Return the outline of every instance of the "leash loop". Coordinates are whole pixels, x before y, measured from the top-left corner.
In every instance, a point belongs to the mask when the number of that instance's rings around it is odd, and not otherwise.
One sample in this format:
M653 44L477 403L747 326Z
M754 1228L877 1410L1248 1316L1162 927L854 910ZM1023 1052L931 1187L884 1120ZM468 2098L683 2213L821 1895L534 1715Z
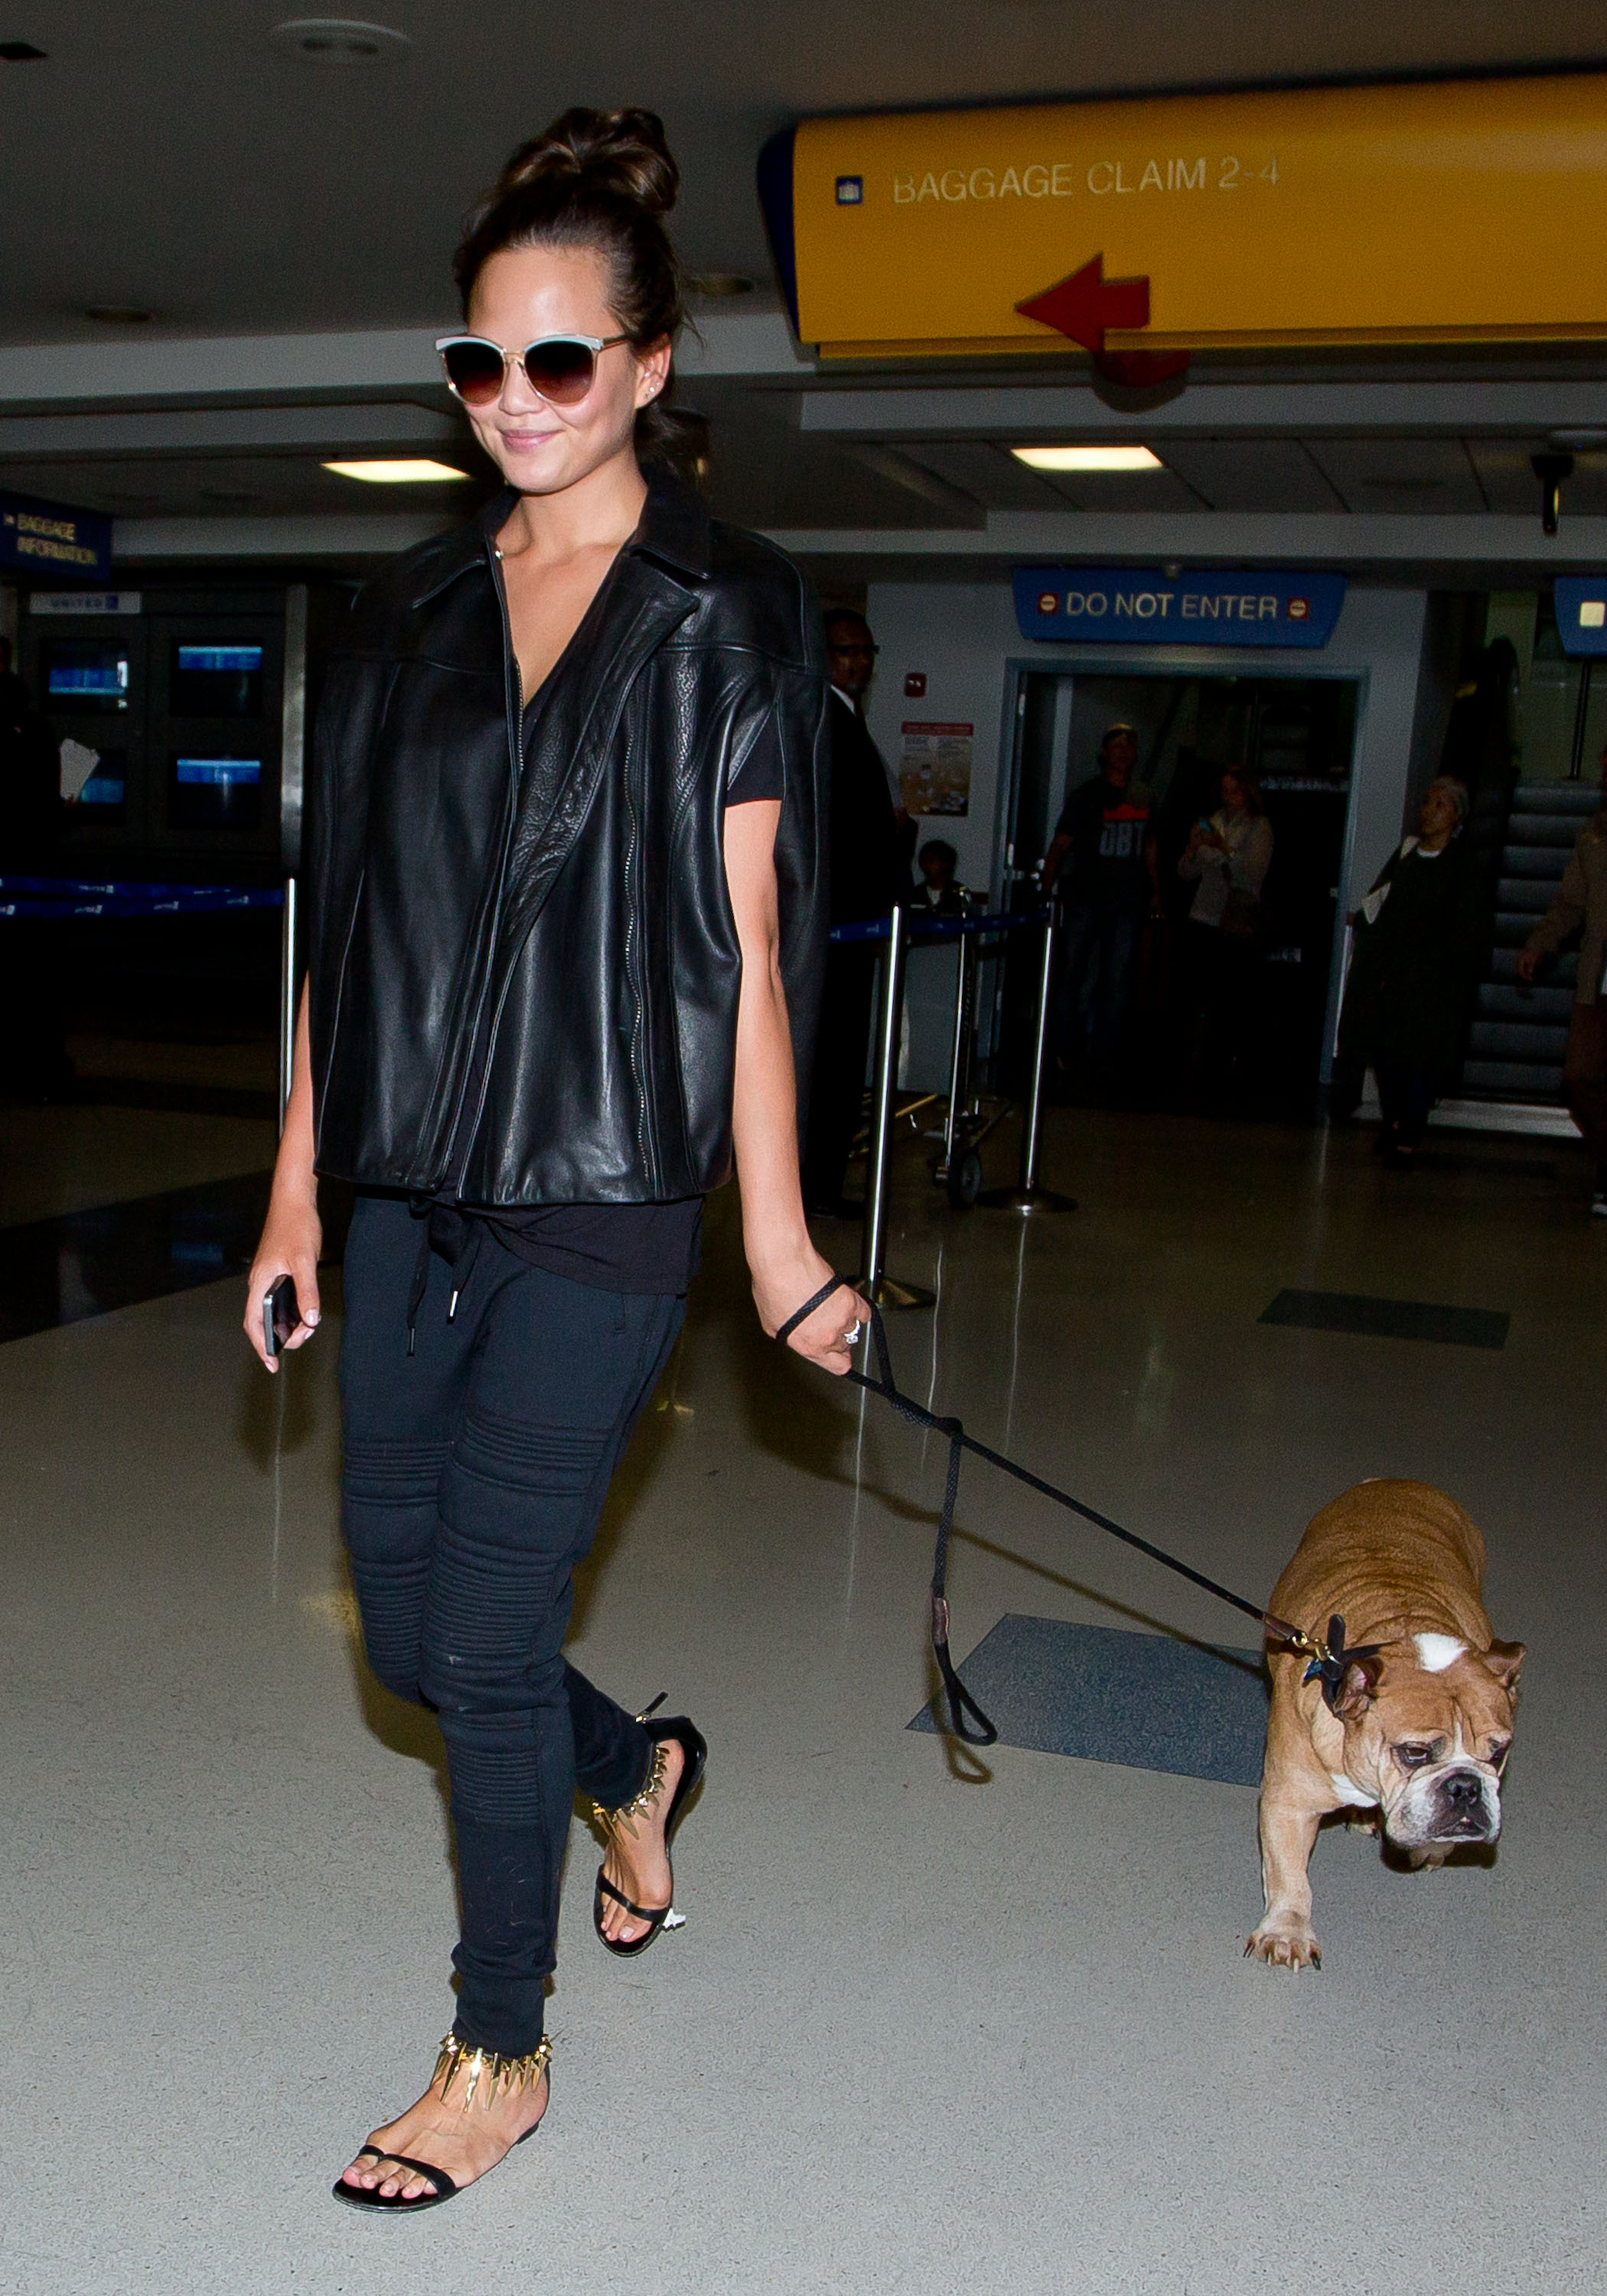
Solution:
M832 1277L779 1327L775 1335L776 1343L784 1346L795 1331L839 1289L852 1288L849 1278L834 1273Z

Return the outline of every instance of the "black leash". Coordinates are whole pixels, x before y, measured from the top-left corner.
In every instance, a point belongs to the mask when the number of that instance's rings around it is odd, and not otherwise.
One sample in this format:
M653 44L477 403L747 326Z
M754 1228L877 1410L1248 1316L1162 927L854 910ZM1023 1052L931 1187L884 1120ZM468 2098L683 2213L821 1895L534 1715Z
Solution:
M946 1694L952 1734L971 1745L995 1743L998 1732L959 1678L949 1652L950 1614L946 1588L949 1540L957 1499L963 1456L967 1450L1255 1620L1274 1638L1308 1654L1311 1662L1303 1679L1321 1678L1324 1701L1334 1709L1349 1664L1373 1654L1377 1646L1346 1649L1342 1618L1330 1620L1328 1641L1321 1641L1246 1599L966 1433L960 1419L934 1414L897 1388L881 1312L872 1305L871 1322L880 1377L850 1368L848 1380L881 1398L907 1420L942 1435L949 1447L944 1500L935 1544L931 1591L931 1640ZM775 1337L781 1345L840 1288L854 1288L847 1277L835 1275L780 1326ZM860 1336L857 1325L848 1339L851 1347Z

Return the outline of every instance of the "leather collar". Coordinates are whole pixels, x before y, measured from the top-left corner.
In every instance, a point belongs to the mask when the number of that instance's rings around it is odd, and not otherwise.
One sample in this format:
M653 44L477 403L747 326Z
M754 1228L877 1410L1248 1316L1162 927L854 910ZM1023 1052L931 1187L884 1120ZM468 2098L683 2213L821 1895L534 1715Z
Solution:
M655 470L648 474L648 493L637 529L624 546L627 553L655 558L671 572L701 581L708 577L711 553L711 522L707 507L699 496L666 473ZM489 546L510 516L519 496L516 489L507 486L459 528L443 538L434 560L431 579L411 601L414 611L421 609L463 574L487 562Z

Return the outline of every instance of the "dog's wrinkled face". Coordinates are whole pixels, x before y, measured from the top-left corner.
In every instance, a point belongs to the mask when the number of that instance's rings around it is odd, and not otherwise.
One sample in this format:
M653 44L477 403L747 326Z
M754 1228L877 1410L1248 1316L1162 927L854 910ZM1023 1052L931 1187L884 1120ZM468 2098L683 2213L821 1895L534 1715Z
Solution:
M1404 1848L1495 1842L1501 1827L1500 1778L1512 1740L1517 1683L1524 1655L1524 1645L1497 1642L1480 1652L1447 1636L1424 1633L1387 1645L1375 1656L1352 1661L1341 1685L1335 1711L1344 1728L1344 1773L1349 1780L1376 1799L1389 1839Z

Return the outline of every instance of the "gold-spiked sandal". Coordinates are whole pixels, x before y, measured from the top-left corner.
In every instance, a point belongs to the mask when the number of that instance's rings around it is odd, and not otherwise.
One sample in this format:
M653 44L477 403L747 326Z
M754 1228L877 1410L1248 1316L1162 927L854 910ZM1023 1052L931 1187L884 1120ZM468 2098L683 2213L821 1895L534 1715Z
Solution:
M662 1693L637 1718L645 1724L655 1748L645 1784L629 1802L613 1810L594 1803L594 1815L611 1839L619 1833L635 1834L635 1821L646 1814L662 1791L668 1767L665 1748L670 1742L680 1745L684 1757L683 1768L665 1819L665 1845L667 1857L677 1825L705 1770L708 1751L706 1742L686 1717L673 1718L656 1723L647 1720L662 1699ZM609 1882L602 1866L598 1868L594 1897L594 1925L600 1940L610 1952L620 1957L635 1957L646 1951L669 1920L673 1908L673 1867L670 1901L658 1909L638 1906ZM626 1941L611 1939L604 1931L605 1899L650 1926L638 1937Z
M485 2106L513 2090L533 2088L545 2074L550 2085L551 2042L545 2036L535 2050L516 2059L477 2047L470 2050L455 2033L449 2033L442 2043L430 2086L445 2072L441 2091L443 2102L461 2073L464 2076L463 2110L471 2110L479 2093ZM359 2150L357 2160L390 2161L431 2181L435 2190L414 2199L347 2184L342 2177L332 2187L334 2198L354 2207L393 2213L413 2213L441 2204L456 2196L461 2189L443 2169L430 2161L383 2150L371 2142ZM545 2120L542 2119L513 2142L518 2145L535 2135Z

